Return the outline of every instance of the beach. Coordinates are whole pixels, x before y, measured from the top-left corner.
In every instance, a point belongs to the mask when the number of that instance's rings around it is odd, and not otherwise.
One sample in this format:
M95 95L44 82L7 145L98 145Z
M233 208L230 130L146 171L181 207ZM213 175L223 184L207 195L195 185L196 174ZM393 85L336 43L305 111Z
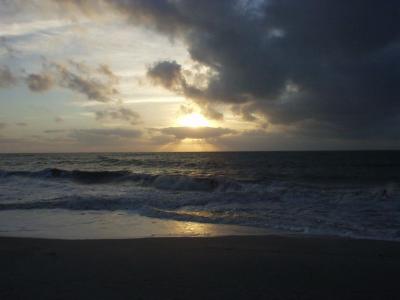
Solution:
M0 156L0 299L219 299L399 299L400 257L400 184L400 157L397 152L304 152L238 153L160 153L12 154Z
M233 0L0 0L0 300L225 300L379 300L400 300L400 1Z
M285 236L266 235L256 236L156 238L99 240L70 240L0 237L0 299L6 299L397 299L400 292L398 281L400 277L400 243L396 242L325 237Z

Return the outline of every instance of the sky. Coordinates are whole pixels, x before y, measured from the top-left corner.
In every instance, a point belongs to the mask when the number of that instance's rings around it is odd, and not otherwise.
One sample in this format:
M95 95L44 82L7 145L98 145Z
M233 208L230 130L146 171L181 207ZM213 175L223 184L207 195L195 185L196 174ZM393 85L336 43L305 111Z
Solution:
M380 1L368 0L337 1L329 0L131 0L0 0L0 152L98 152L121 151L236 151L400 149L400 2L393 0Z

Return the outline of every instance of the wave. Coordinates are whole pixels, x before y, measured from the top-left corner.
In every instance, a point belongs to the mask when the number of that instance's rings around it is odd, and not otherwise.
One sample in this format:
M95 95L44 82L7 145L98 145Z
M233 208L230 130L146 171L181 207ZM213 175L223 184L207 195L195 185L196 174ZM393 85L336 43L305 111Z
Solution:
M45 201L4 203L0 203L0 210L59 209L65 209L77 211L131 211L144 216L163 219L219 224L230 224L251 226L300 232L307 234L328 234L368 238L400 240L400 232L398 226L398 210L395 201L386 202L383 207L381 201L371 199L364 207L355 203L342 209L342 205L333 205L319 206L312 202L307 204L302 201L298 206L294 205L299 201L289 201L282 199L277 202L273 199L262 198L255 202L253 196L243 199L243 195L237 195L233 198L229 196L220 197L216 194L210 194L199 197L199 193L190 196L170 193L166 198L164 192L150 193L146 196L134 194L122 196L102 196L98 195L66 196ZM249 205L250 198L254 201Z
M55 168L51 168L38 171L0 171L0 178L13 177L26 177L46 180L51 178L52 180L61 179L71 180L81 184L102 184L124 182L131 182L142 185L164 190L201 191L237 191L242 189L244 182L241 182L221 176L213 176L203 177L184 175L171 175L157 174L135 173L128 171L94 171L72 170L67 170Z

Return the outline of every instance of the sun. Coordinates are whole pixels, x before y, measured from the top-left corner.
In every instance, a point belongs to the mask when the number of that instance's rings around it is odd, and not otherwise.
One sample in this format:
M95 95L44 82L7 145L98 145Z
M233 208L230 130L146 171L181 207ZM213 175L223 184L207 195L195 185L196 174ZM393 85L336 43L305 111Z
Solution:
M209 122L207 120L203 115L196 113L191 113L193 114L186 115L181 118L178 120L178 124L185 127L205 127L209 126Z

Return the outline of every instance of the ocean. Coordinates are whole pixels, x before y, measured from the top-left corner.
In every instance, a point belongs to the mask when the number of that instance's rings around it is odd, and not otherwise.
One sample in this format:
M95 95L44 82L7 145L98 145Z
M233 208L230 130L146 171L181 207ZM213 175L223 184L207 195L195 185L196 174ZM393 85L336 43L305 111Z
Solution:
M400 240L400 151L337 151L333 152L224 152L202 153L96 153L74 154L0 154L0 213L11 211L19 217L29 212L44 211L50 215L61 210L66 214L79 214L83 216L95 212L134 215L160 220L168 220L209 224L227 224L313 235L329 235L371 239ZM9 229L0 227L3 233Z

